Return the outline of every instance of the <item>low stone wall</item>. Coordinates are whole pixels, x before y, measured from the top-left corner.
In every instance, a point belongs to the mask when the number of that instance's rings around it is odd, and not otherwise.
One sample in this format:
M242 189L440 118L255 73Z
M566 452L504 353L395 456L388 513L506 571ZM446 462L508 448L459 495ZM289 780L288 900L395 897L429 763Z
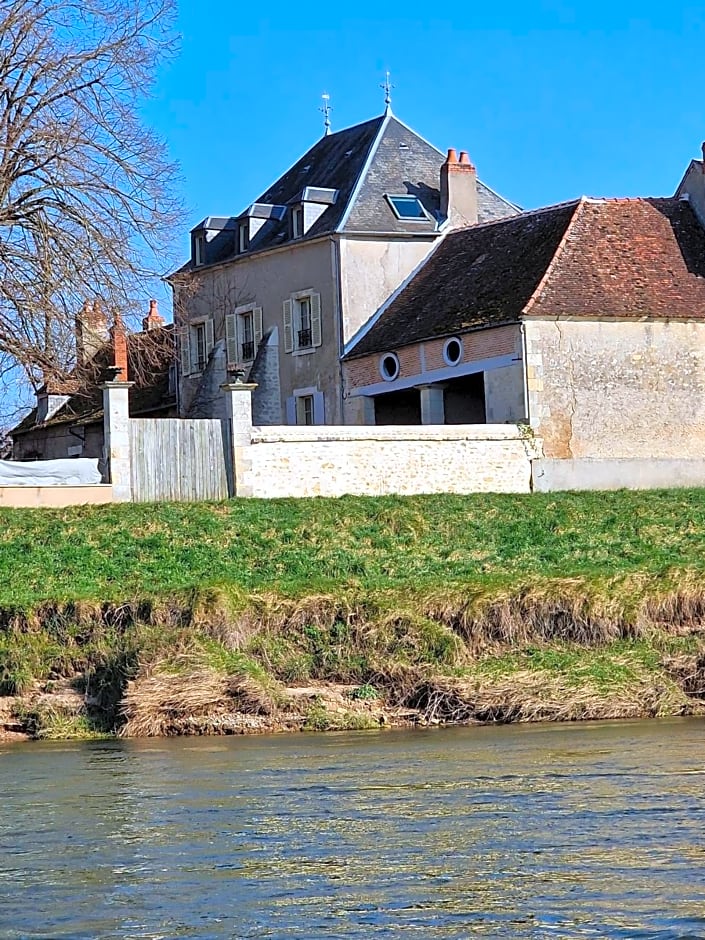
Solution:
M496 492L529 493L531 488L531 458L539 455L538 442L527 439L517 425L457 425L453 426L305 427L254 427L249 437L242 435L235 449L236 495L264 498L357 495Z
M0 507L17 508L59 508L76 505L93 504L102 504L112 502L113 497L112 486L108 484L89 484L85 485L10 486L0 486Z
M538 492L633 489L649 489L705 486L705 459L538 459L533 462L533 489Z

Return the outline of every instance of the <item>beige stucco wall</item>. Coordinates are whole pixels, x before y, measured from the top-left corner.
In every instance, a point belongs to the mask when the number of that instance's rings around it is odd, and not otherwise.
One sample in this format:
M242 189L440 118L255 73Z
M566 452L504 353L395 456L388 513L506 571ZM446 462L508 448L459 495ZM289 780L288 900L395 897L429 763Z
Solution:
M540 453L540 445L525 438L515 425L458 425L454 426L402 426L375 428L253 428L251 444L240 449L236 457L241 464L240 495L260 497L292 497L431 493L530 492L531 458Z
M189 320L212 316L216 341L225 337L225 316L234 312L236 307L251 303L262 307L263 332L275 326L279 327L279 343L282 419L285 420L285 402L295 389L314 387L326 392L325 409L325 423L338 423L343 419L340 410L340 385L337 278L334 272L335 257L331 240L327 238L315 241L295 243L281 249L248 255L223 265L203 268L194 275L192 289L175 288L175 310L186 309ZM283 317L283 302L295 292L309 289L321 295L322 345L311 352L296 354L284 352ZM181 377L181 412L187 412L198 385L197 377Z
M343 343L347 343L422 261L439 239L415 239L399 240L343 238L340 242L340 263Z
M566 458L696 458L705 456L705 322L559 321L526 320L525 331L528 394L530 423L544 442L546 456Z
M113 497L111 484L97 484L95 485L69 486L0 486L0 507L60 508L68 506L90 504L102 504L111 502Z

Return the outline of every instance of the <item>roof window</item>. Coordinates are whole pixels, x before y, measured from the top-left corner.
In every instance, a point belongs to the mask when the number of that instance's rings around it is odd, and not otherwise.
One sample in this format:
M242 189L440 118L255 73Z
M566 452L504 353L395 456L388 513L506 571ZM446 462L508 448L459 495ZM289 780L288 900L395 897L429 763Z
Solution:
M387 194L386 197L395 214L399 219L407 221L427 221L428 217L425 210L418 197L411 195L391 195Z

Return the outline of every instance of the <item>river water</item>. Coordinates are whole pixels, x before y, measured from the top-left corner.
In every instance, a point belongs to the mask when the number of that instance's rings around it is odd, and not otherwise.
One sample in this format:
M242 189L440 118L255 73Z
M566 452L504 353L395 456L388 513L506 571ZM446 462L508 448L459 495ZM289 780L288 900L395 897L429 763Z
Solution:
M705 722L699 719L641 722L460 728L431 731L133 741L79 744L18 744L0 746L0 939L54 938L166 938L403 938L644 938L666 940L705 937Z

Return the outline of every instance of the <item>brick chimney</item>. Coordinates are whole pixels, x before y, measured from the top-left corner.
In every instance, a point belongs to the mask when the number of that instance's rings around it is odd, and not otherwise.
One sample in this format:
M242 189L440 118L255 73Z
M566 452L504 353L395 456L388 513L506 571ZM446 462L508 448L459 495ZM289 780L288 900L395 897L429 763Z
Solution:
M76 353L76 361L78 366L83 365L92 359L95 355L109 340L109 333L107 319L101 307L99 299L92 302L86 300L81 311L76 318L75 323Z
M476 170L466 151L461 151L458 159L455 149L451 148L440 172L441 214L449 220L451 227L458 228L477 223L478 219L477 196L477 177Z
M160 328L165 325L165 321L158 311L158 304L156 299L151 299L149 302L149 311L147 315L142 321L142 326L144 331L148 331Z
M121 382L129 382L128 368L127 345L127 337L125 327L120 314L116 313L114 318L114 322L110 331L110 335L113 348L113 361L114 367L120 371L116 377L116 381Z

